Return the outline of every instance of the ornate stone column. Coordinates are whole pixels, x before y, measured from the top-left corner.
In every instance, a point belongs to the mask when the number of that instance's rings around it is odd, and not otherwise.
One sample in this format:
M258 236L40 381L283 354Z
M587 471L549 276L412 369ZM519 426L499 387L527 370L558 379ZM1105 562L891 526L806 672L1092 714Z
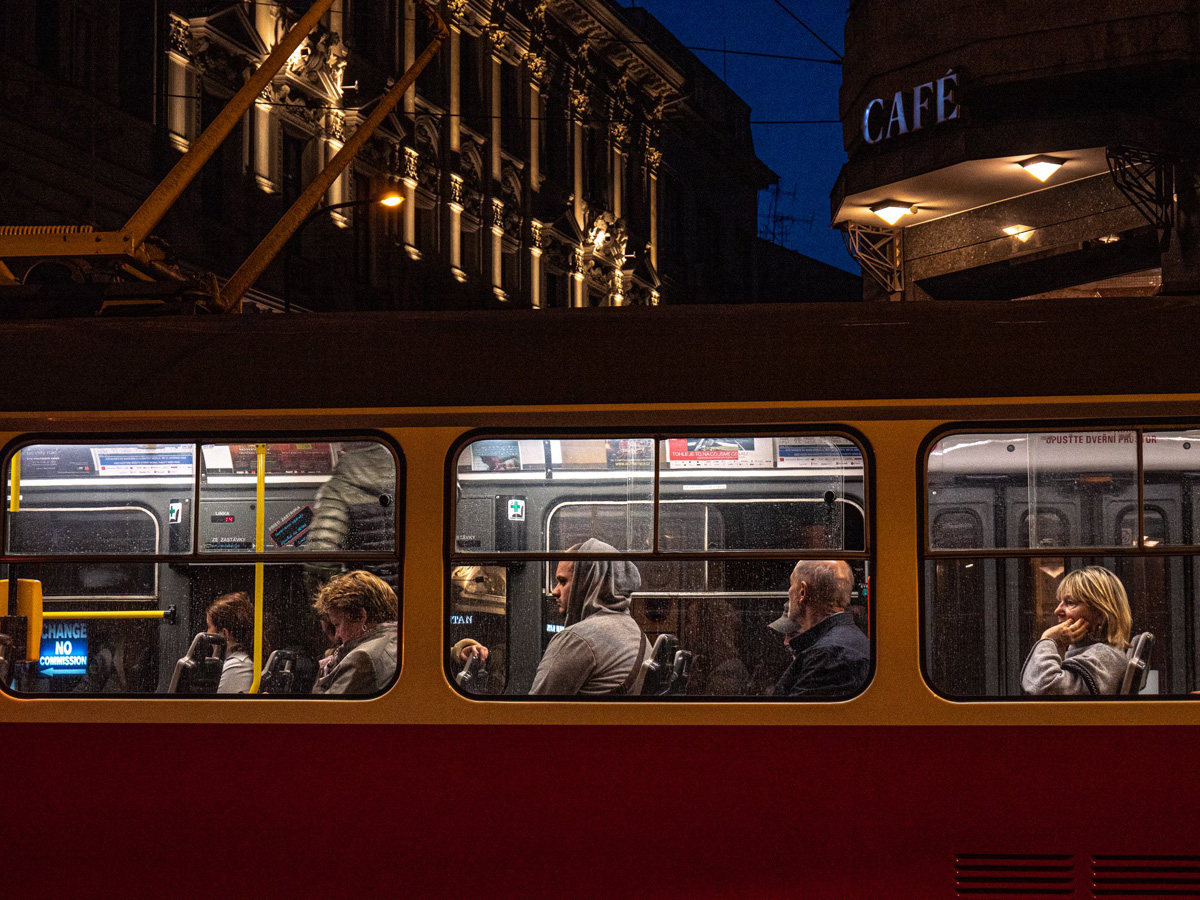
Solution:
M400 26L403 37L402 60L403 65L402 70L406 71L414 64L416 57L416 17L424 14L417 11L415 0L404 0L400 5L404 19ZM415 106L416 86L415 82L404 95L403 102L404 114L411 119L415 114ZM440 62L436 58L431 61L431 65L436 65Z
M574 197L572 210L577 225L581 231L585 229L583 183L584 179L583 138L583 122L588 106L588 98L585 92L573 89L570 93L572 132L573 166L573 191Z
M586 276L585 267L586 263L584 247L576 247L572 249L571 266L570 289L570 304L572 308L583 308L587 306Z
M542 308L541 287L542 280L543 232L544 226L542 222L532 218L531 223L531 234L529 251L530 259L530 275L528 283L529 296L532 308L537 309Z
M651 263L656 270L658 266L658 238L659 234L658 221L658 169L661 162L661 151L649 145L646 151L646 160L649 183L648 193L649 211L649 254ZM657 305L657 301L652 301L653 305Z
M422 254L416 245L416 192L419 181L419 153L414 147L404 147L403 152L403 177L402 181L404 198L403 219L403 243L408 256L414 260L419 260Z
M501 200L495 198L491 199L491 258L492 286L493 294L502 302L508 299L507 295L503 288L503 254L504 220L505 206Z
M461 265L461 215L464 209L462 203L463 199L464 185L462 177L456 173L450 173L449 178L449 194L447 203L449 260L453 276L461 282L465 282L467 277Z

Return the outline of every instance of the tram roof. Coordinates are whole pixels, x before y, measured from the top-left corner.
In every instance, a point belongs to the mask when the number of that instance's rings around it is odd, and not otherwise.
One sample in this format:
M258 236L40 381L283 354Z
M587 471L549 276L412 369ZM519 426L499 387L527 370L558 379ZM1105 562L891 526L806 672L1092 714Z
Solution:
M1200 297L1018 302L719 306L484 312L417 312L69 319L0 322L0 411L377 407L838 400L1200 393Z

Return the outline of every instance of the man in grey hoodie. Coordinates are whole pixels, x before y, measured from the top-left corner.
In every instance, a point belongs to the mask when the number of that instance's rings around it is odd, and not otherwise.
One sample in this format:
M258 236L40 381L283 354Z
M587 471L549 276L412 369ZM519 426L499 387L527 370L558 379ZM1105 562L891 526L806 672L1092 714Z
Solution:
M625 560L569 560L558 563L553 595L561 612L565 614L565 628L551 640L535 674L530 695L601 695L626 693L632 685L634 671L651 650L648 640L630 613L631 596L641 585L641 576L636 566ZM590 539L572 549L582 553L617 553L615 547L595 539Z

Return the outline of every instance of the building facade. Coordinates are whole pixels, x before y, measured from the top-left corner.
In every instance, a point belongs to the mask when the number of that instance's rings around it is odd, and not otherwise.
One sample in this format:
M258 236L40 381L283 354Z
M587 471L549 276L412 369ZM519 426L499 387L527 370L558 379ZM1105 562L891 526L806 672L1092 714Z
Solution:
M451 29L448 42L323 200L331 208L306 223L257 285L262 294L298 308L585 307L758 300L757 192L776 177L753 153L749 107L643 10L626 10L607 0L443 0L438 9ZM0 11L0 148L4 149L0 183L5 199L0 224L120 226L308 6L301 2L156 2L152 0L8 0ZM430 27L415 0L340 0L293 56L156 230L181 268L228 276L369 113L374 102L429 43ZM84 281L122 276L87 264L37 263L18 277ZM393 190L405 198L396 211L370 201Z
M1014 299L1036 296L1077 297L1200 292L1200 138L1200 7L1188 0L1098 0L1046 3L1035 0L985 0L967 5L921 0L855 0L850 4L840 109L848 158L832 196L833 222L865 269L864 292L875 299Z

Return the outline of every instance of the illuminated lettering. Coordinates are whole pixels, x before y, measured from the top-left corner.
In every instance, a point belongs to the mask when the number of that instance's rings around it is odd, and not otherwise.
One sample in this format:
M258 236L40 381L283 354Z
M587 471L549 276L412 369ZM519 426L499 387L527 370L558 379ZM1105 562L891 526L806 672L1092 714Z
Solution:
M913 100L912 131L920 130L923 126L923 120L922 113L929 110L930 97L925 95L927 91L931 95L933 91L933 82L927 82L916 87L913 91Z
M893 126L898 126L898 134L907 134L909 129L906 120L904 104L904 97L903 93L898 91L894 94L886 135L889 138L893 136Z
M883 101L880 99L874 99L868 105L864 113L863 120L863 135L868 144L873 144L877 143L883 139L884 135L881 129L877 136L872 137L871 132L870 123L872 112L877 106L882 113L883 107Z
M934 123L940 124L960 118L960 107L957 100L958 72L952 69L940 78L920 84L908 91L897 91L893 95L889 106L885 99L877 98L870 100L863 113L862 132L865 142L872 145L892 137L918 131Z
M954 120L959 117L959 108L954 90L957 86L958 73L951 69L946 75L937 80L937 119L938 123ZM948 103L950 107L947 112Z

